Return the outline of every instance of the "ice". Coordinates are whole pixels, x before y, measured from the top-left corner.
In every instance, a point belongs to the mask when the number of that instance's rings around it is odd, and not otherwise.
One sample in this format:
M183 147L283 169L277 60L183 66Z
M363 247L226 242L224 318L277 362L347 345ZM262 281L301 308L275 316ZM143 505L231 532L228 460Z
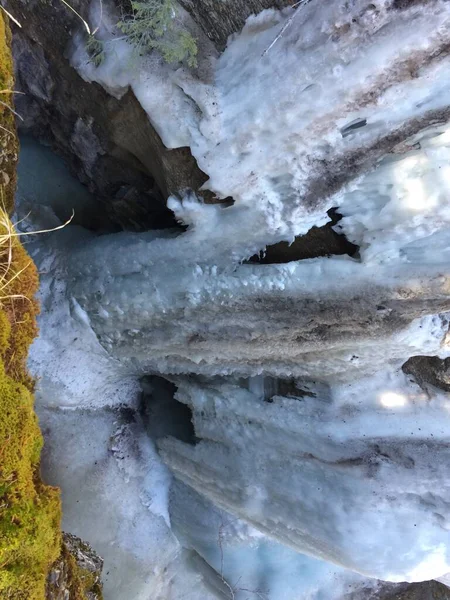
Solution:
M121 40L111 41L107 48L107 60L98 70L88 64L81 44L77 45L73 63L88 81L97 81L109 90L130 84L167 147L189 145L199 165L210 178L205 185L223 199L231 195L238 206L249 208L255 231L264 232L266 243L291 238L327 221L326 209L341 205L337 188L371 165L396 143L424 128L428 123L444 120L450 84L449 61L445 51L450 25L450 9L444 0L416 5L405 11L393 9L391 1L380 0L370 3L360 0L349 6L337 2L312 2L299 7L292 22L275 44L271 45L293 12L269 10L249 18L242 32L230 40L226 50L212 65L206 76L162 66L154 56L142 59L130 59L131 49ZM106 27L108 39L114 40L114 31ZM366 123L362 128L350 129L355 122Z
M422 263L400 259L400 252L383 261L376 258L321 258L279 265L245 265L223 253L225 236L213 244L206 234L209 213L231 228L230 209L204 207L188 197L177 213L193 223L187 232L176 237L157 232L95 236L75 227L36 239L29 248L44 272L41 293L45 309L41 319L41 336L32 349L30 367L42 377L38 390L40 406L65 408L139 407L138 378L150 373L166 373L178 388L176 399L191 406L198 445L192 446L172 438L159 441L163 459L173 473L218 507L246 522L277 544L366 576L389 581L412 581L439 577L450 571L447 555L448 527L449 402L446 393L423 390L399 370L410 355L448 355L447 279L438 248L436 259ZM154 473L148 479L141 477L134 498L167 523L173 523L161 475ZM267 403L261 395L261 383L254 379L248 391L236 377L298 378L298 387L309 391L292 397L277 393ZM401 251L410 241L427 239L429 229L404 227L411 213L397 210L398 224L389 235ZM382 164L371 184L375 201L384 201L385 171ZM356 208L350 218L357 223L366 208L354 201L352 189L342 199ZM142 449L125 473L141 471ZM119 438L129 444L139 436L126 429ZM118 461L124 453L115 439L112 451ZM446 231L444 217L433 226L436 233ZM195 568L209 581L202 561ZM393 189L391 203L403 197ZM365 223L380 227L376 218ZM402 227L409 233L405 246ZM251 585L260 585L254 573Z
M450 515L448 508L448 485L449 400L447 394L436 392L430 396L400 373L382 374L332 388L330 398L324 398L310 386L313 394L288 397L274 396L269 402L235 384L213 381L207 385L180 378L174 380L178 386L177 398L192 408L196 434L202 441L193 447L172 439L162 440L163 457L175 475L219 507L245 521L286 546L309 555L327 560L368 576L390 581L413 581L438 577L450 570L450 561L447 544Z
M41 404L39 411L40 420L46 439L42 469L46 481L61 486L63 506L63 528L91 542L104 559L103 583L105 599L162 600L188 598L192 600L212 600L216 598L205 586L201 575L190 566L187 554L171 532L159 495L168 493L170 475L161 463L154 447L137 419L131 422L122 414L107 410L85 411L65 411L44 408Z

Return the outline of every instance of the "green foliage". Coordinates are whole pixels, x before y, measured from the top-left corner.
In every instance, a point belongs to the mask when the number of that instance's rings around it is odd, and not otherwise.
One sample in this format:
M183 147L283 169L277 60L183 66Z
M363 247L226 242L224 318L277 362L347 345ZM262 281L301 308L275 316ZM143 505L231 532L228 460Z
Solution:
M26 359L30 343L37 334L36 317L38 306L34 298L38 283L36 268L15 235L8 217L13 208L16 163L18 147L13 114L13 96L14 84L10 44L10 32L0 12L0 90L3 94L0 109L0 173L2 177L0 184L0 481L0 598L7 600L42 600L45 596L45 583L50 566L59 554L61 541L60 524L61 513L59 491L43 484L40 478L39 464L42 439L33 405L33 382L26 369Z
M43 600L47 571L60 552L60 508L59 491L41 483L39 471L39 463L42 439L34 409L32 391L33 383L26 370L26 358L29 346L37 331L35 321L37 306L33 298L37 287L37 271L17 238L13 238L10 246L11 257L7 273L12 285L8 286L12 297L5 296L0 303L0 325L2 332L0 339L0 597L12 600ZM0 264L6 255L0 251Z
M133 14L118 23L118 28L126 35L127 39L141 55L149 52L154 49L158 51L168 63L186 61L190 67L196 67L197 43L190 33L178 27L175 20L176 10L173 0L144 0L131 2Z
M92 34L88 36L86 44L86 49L92 63L98 68L103 62L105 57L104 43L100 40L99 40Z

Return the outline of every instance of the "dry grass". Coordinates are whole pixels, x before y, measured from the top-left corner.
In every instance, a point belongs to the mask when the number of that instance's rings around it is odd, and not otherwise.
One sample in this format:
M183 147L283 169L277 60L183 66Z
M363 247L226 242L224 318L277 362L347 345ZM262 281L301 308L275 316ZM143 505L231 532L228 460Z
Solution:
M13 251L14 243L17 238L32 235L47 233L64 228L72 221L74 214L63 224L55 228L29 232L17 232L12 222L9 217L4 204L3 195L3 188L0 188L0 305L6 300L22 299L26 297L21 294L15 294L11 292L14 282L33 264L30 259L27 264L22 265L17 271L13 267Z
M22 294L15 294L10 292L16 279L20 277L27 269L31 264L31 260L17 271L13 266L13 241L17 235L5 209L2 202L0 209L0 306L5 300L22 299L26 297Z

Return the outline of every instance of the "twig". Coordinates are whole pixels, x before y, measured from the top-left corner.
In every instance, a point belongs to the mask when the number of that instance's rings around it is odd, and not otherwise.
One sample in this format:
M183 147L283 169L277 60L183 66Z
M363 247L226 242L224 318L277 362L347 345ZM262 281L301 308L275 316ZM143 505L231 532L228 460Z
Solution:
M103 18L103 4L102 0L100 0L100 17L99 22L97 26L92 33L92 35L95 35L100 28L102 24Z
M22 26L18 20L9 12L2 6L0 4L0 7L7 15L18 27L22 28Z
M75 212L72 208L72 214L70 218L64 223L60 225L50 229L45 229L36 231L24 232L12 232L7 235L11 238L14 237L21 237L31 235L41 234L53 232L64 228L71 223L75 215ZM1 243L2 237L0 234L0 241Z
M86 29L88 34L91 35L91 31L89 26L88 24L78 12L65 0L61 0L70 10L76 14L83 23Z
M270 45L263 51L262 58L267 54L283 35L288 28L290 26L297 15L301 7L309 3L312 0L300 0L291 7L296 9L295 11L287 20L280 31Z
M235 592L232 586L225 579L223 574L224 558L222 542L222 538L224 525L222 521L218 531L218 543L220 551L221 566L220 571L220 576L223 584L229 589L230 593L230 600L235 600Z
M0 94L14 94L27 95L23 92L14 90L4 89L2 90L0 90Z
M4 127L5 126L0 125L0 129L4 131L11 136L14 137L15 134L11 131Z
M244 592L252 594L257 596L261 600L268 600L268 593L257 589L253 590L246 588L237 586L242 578L242 576L240 576L234 586L231 586L225 578L223 573L224 565L224 555L222 541L224 525L222 521L218 531L218 542L220 553L220 577L222 582L228 589L230 593L230 600L236 600L236 594L240 592Z
M4 102L0 100L0 105L1 105L9 109L12 113L23 121L24 121L23 117L14 110L11 106Z

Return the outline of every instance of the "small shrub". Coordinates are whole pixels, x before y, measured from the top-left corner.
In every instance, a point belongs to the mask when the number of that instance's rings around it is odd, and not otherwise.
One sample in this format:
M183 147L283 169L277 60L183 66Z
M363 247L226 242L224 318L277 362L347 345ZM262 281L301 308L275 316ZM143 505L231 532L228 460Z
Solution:
M103 62L105 58L105 54L104 43L96 38L92 33L88 37L86 44L86 50L89 56L90 60L94 65L94 66L99 67Z
M196 41L189 32L180 29L175 22L176 10L173 0L146 0L131 2L132 14L120 21L117 26L126 36L129 43L133 45L139 54L144 54L156 49L168 63L186 61L190 67L194 67L198 64L196 58L198 49Z

